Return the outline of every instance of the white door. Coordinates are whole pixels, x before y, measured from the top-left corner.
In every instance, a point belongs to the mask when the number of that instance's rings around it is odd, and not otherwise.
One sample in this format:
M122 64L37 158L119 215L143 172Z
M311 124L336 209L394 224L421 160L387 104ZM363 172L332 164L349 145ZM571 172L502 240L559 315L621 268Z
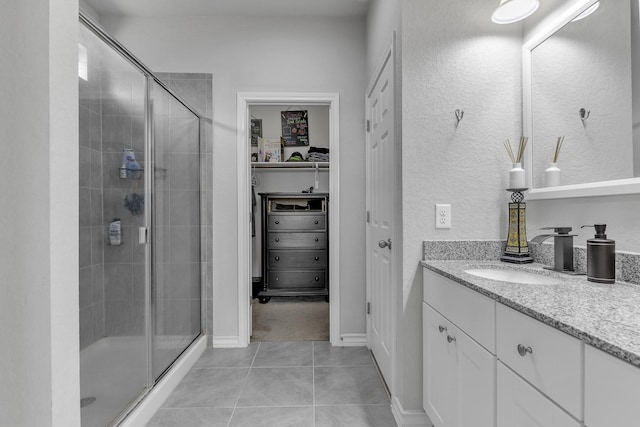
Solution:
M395 196L394 109L394 76L393 51L390 47L368 92L366 101L367 125L367 217L367 258L368 344L389 387L392 387L391 367L395 337L395 321L394 314L395 294L392 283L394 242L394 224Z

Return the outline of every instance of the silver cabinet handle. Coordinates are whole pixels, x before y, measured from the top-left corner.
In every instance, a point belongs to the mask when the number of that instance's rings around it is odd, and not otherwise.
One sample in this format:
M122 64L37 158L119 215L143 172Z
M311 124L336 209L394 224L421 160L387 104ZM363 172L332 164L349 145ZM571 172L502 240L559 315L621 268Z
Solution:
M439 325L438 328L439 332L441 333L445 331L447 331L447 330L446 326Z
M386 247L389 249L391 249L391 240L390 238L386 240L388 241L381 240L378 242L378 246L381 248L385 248Z
M447 340L450 344L451 343L456 341L456 338L452 336L448 335L447 336Z
M525 347L524 345L520 344L518 344L517 349L518 352L522 357L526 356L527 353L532 353L532 348L529 346Z

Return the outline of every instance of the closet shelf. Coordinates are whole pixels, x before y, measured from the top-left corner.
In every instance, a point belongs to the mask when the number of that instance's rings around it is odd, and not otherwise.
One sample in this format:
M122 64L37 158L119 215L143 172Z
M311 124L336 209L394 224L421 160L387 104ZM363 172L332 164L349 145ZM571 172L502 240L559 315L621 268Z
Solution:
M319 169L328 169L330 165L330 162L251 162L252 168L279 169L307 169L312 170L316 168L316 164Z

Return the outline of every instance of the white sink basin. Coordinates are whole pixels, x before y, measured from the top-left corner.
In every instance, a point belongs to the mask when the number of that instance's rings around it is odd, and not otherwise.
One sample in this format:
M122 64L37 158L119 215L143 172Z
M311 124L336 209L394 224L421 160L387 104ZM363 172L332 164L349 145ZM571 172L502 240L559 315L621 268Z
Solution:
M526 284L555 285L562 284L563 282L553 277L551 277L534 273L514 270L504 269L478 268L474 268L465 270L464 271L469 274L488 279L513 283Z

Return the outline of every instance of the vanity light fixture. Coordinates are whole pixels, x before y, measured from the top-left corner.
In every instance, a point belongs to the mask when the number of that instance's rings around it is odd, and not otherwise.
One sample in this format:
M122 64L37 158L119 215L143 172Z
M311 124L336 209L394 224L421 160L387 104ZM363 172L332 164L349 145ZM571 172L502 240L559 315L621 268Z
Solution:
M526 18L535 12L539 6L539 0L501 0L499 5L493 13L491 17L492 21L497 24L506 24L518 22Z
M599 7L600 6L600 2L598 1L595 3L573 19L571 22L575 22L587 17L594 13Z

